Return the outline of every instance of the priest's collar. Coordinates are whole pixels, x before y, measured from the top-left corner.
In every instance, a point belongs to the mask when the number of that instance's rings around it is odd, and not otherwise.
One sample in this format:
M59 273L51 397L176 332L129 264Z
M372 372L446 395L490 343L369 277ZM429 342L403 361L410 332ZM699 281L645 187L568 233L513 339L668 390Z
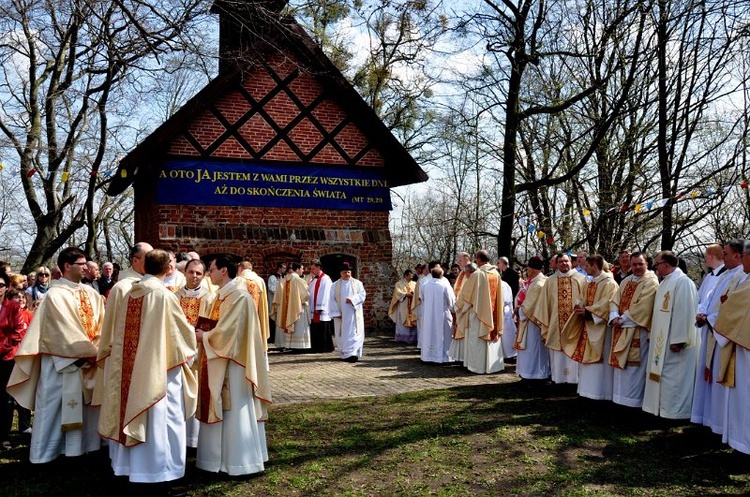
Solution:
M233 284L234 280L230 279L226 284L219 288L218 293L222 295L225 295L234 291L237 290L237 285Z
M201 291L202 287L202 281L196 288L192 289L188 288L187 285L183 287L183 291L187 297L194 297L199 295Z
M725 265L723 263L721 264L715 268L712 269L709 274L713 276L718 276L722 269Z

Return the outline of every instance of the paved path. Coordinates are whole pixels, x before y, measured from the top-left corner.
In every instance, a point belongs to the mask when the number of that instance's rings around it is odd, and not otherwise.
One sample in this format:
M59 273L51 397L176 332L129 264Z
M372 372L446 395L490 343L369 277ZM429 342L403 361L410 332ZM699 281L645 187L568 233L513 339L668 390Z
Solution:
M338 352L326 354L306 354L269 352L270 377L274 403L279 404L369 396L376 396L469 385L500 384L518 381L514 365L507 365L505 372L489 375L475 375L458 365L446 365L422 363L416 347L394 342L390 336L377 335L366 337L363 357L355 364L343 362L338 357Z

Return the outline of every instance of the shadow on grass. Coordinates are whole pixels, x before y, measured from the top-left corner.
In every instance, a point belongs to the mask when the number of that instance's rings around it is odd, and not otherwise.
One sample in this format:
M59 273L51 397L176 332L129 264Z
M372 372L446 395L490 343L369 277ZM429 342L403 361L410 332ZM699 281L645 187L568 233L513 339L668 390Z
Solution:
M512 488L515 494L555 493L573 491L576 487L604 488L613 493L744 493L749 491L750 458L732 451L720 443L718 437L697 426L657 418L637 410L576 397L569 386L538 385L530 390L524 383L460 388L346 402L333 402L289 410L281 414L283 426L315 426L315 439L303 433L277 431L274 435L272 460L279 471L302 467L316 461L337 461L325 473L325 487L314 485L296 489L303 492L327 492L339 482L340 489L346 488L354 474L368 469L380 474L369 476L368 485L384 492L397 491L382 480L390 468L414 466L412 473L417 475L424 468L447 465L448 471L465 471L469 477L462 488L476 493L478 489L471 478L477 467L492 475L480 489L490 495L503 495ZM450 452L451 441L462 440L467 447L455 455L469 462L464 465L421 457L425 445ZM423 481L431 491L442 489Z

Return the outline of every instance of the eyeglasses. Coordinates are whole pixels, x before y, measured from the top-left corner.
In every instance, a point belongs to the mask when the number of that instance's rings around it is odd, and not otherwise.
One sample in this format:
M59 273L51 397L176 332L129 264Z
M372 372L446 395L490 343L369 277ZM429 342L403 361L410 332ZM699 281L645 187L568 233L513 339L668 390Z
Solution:
M81 266L85 266L88 264L85 262L76 262L74 263L72 264L74 265Z
M39 273L38 272L37 277L48 277L51 275L48 273Z
M655 262L653 265L654 268L658 267L661 264L667 263L664 261L658 261L660 262Z
M6 284L4 283L0 283L0 288L5 288L6 286Z

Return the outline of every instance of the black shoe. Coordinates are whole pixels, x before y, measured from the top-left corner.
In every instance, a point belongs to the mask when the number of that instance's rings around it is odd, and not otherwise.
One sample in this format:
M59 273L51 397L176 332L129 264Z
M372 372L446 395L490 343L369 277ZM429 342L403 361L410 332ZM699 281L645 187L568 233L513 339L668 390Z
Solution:
M352 363L356 363L358 361L358 357L356 356L351 356L344 359L342 359L346 362Z

